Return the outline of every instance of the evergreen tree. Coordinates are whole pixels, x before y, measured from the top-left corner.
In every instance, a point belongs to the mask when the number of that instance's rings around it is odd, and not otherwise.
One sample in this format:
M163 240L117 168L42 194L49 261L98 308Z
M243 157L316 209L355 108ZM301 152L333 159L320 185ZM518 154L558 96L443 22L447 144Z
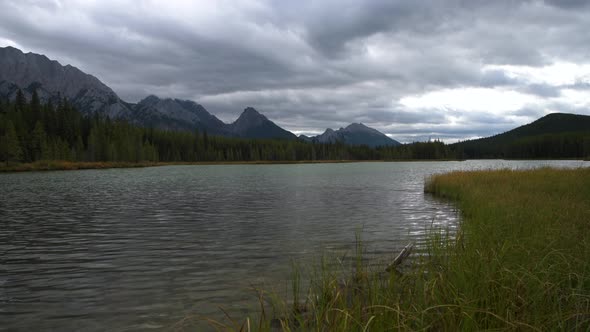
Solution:
M9 120L6 125L6 131L4 135L0 138L0 160L5 161L13 162L17 162L22 161L23 157L23 152L13 123Z
M40 100L37 93L36 88L32 93L30 106L31 116L34 121L36 121L40 120L41 116L41 109L42 109ZM35 124L37 123L32 123Z
M45 155L45 151L44 151L47 147L47 136L43 124L39 121L37 121L31 136L32 136L31 142L32 144L31 149L32 147L32 154L33 160L39 160Z
M18 89L17 92L15 102L15 106L17 111L22 111L25 109L26 103L27 105L26 99L21 89Z

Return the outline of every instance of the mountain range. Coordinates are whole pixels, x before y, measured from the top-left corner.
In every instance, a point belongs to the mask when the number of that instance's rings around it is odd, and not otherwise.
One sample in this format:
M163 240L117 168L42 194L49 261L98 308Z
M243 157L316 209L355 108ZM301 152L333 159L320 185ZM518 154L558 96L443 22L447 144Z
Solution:
M125 102L110 88L98 79L70 65L63 66L58 62L40 54L26 53L12 47L0 48L0 98L14 100L19 89L29 98L35 90L42 102L55 101L64 96L81 112L87 115L96 113L113 118L123 119L140 126L170 130L205 131L210 134L230 137L296 139L296 135L280 127L251 107L247 107L235 122L226 124L208 111L201 105L193 101L159 97L150 95L136 104ZM372 147L382 145L399 145L400 143L377 131L362 124L355 123L335 131L329 128L322 134L315 137L299 137L302 139L321 143L340 142L351 145L368 145Z

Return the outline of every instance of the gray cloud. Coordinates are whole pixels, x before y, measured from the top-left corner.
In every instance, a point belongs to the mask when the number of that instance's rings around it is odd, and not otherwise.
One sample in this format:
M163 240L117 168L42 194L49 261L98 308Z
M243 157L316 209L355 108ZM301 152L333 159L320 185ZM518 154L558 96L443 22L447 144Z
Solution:
M559 97L561 94L561 88L558 86L554 86L547 84L531 84L523 87L521 90L527 93L530 93L542 97Z
M590 4L585 0L545 0L546 3L551 5L552 6L558 7L566 9L575 9L584 8L590 6Z
M135 102L149 94L195 100L225 121L233 121L245 106L254 106L280 125L297 132L318 133L329 127L337 128L352 122L363 122L405 142L433 135L452 140L496 133L527 122L549 111L585 111L584 107L558 100L564 88L586 91L590 79L568 86L526 81L500 69L486 70L487 64L538 67L558 62L586 63L590 57L590 10L585 1L494 1L428 0L406 1L376 0L285 1L271 0L246 1L190 2L105 1L93 2L69 0L42 1L4 0L0 14L0 42L10 41L25 50L43 54L93 74L110 86L125 100ZM481 113L444 106L425 109L402 106L399 99L439 90L475 87L511 90L536 97L540 104L508 111Z
M527 117L533 119L541 117L545 115L543 110L534 108L523 108L512 112L509 114L516 116L523 117Z

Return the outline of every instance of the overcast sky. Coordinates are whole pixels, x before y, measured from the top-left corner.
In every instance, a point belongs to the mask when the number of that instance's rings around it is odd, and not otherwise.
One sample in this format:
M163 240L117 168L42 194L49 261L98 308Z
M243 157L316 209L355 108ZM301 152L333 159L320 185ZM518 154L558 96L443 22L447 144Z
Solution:
M66 0L60 1L0 0L0 46L13 46L28 52L42 53L65 64L71 64L99 78L126 101L136 102L149 94L195 100L225 122L232 122L246 106L253 106L278 124L296 133L322 133L326 127L337 128L353 122L362 122L404 142L436 138L447 141L495 134L529 122L550 112L590 113L590 1L577 0L549 1L406 0L244 1L148 1Z

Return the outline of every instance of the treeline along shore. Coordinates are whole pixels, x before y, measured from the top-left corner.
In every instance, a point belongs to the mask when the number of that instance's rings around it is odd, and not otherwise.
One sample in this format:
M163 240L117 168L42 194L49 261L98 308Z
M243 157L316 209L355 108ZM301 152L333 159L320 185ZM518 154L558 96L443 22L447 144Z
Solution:
M204 131L170 131L141 127L120 119L112 119L95 115L85 116L77 110L63 97L56 104L50 103L42 104L35 92L29 102L19 90L14 101L0 100L0 171L23 170L68 169L149 166L176 163L228 163L241 162L264 163L391 160L458 160L468 158L583 158L590 155L590 129L586 131L565 132L497 140L487 139L463 142L447 145L439 141L419 142L394 146L371 147L363 145L355 146L338 142L323 144L296 139L253 139L209 135Z
M322 144L300 140L272 139L249 139L234 137L210 136L207 132L167 131L136 126L123 120L114 120L96 115L92 116L84 116L63 99L56 105L50 103L42 104L34 93L29 103L20 92L14 102L0 101L0 162L4 162L4 168L13 167L18 163L28 163L31 170L49 164L34 162L52 160L69 161L63 165L73 166L75 162L100 163L95 165L123 165L160 163L219 162L252 162L341 161L411 159L425 159L454 158L450 149L441 142L417 143L396 148L390 147L371 148L367 146L351 146L340 143ZM60 163L53 163L57 168Z

